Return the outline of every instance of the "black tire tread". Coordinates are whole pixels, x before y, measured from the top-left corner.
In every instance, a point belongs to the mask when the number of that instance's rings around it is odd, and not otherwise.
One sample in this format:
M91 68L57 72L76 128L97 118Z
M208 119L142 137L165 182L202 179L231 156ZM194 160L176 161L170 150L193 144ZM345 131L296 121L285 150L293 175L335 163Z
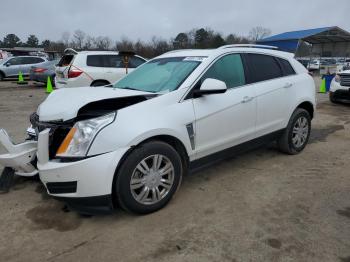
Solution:
M310 115L308 111L302 108L297 108L293 113L288 123L287 127L281 137L277 140L277 144L280 151L287 154L292 155L298 154L299 153L303 150L307 143L310 135L310 132L305 144L304 145L300 150L296 150L291 144L290 137L290 133L296 119L300 114L304 114L307 118L309 122L310 129L311 131L311 119Z

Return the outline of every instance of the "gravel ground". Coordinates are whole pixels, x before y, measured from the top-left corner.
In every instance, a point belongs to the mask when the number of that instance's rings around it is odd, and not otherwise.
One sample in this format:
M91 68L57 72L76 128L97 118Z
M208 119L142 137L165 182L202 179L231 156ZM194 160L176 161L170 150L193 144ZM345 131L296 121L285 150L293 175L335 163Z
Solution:
M318 94L318 107L309 144L301 154L294 156L282 155L272 145L238 156L186 177L175 198L161 211L145 216L136 216L117 210L114 214L106 216L82 217L74 212L65 212L63 204L49 197L40 183L32 179L17 179L16 184L9 193L0 195L0 261L187 261L336 261L345 262L350 260L350 106L330 103L325 95ZM34 85L18 86L11 81L0 82L0 127L5 128L16 142L23 140L28 123L28 116L46 96L43 87Z

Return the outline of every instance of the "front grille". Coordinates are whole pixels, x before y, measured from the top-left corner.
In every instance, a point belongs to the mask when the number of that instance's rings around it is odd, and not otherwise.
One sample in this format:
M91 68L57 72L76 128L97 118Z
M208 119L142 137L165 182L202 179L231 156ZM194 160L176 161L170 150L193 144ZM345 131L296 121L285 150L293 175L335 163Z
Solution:
M340 84L343 86L350 86L350 74L340 74Z
M52 182L46 183L46 186L49 192L49 193L54 194L74 193L76 193L77 189L77 181L73 181L71 182Z
M39 117L36 113L32 113L30 117L30 121L34 129L38 132L40 132L48 128L50 129L49 138L49 159L50 159L54 158L57 151L59 147L68 133L72 127L74 123L74 122L70 121L62 122L64 121L50 122L41 122L39 121Z

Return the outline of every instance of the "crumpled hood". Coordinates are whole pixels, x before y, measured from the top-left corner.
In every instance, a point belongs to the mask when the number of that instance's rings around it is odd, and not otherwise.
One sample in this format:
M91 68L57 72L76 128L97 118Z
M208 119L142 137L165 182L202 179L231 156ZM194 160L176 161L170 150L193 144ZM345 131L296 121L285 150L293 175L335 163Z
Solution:
M146 92L130 90L126 89L121 89L109 87L79 87L77 88L64 88L56 90L49 95L39 106L37 112L40 121L53 121L62 120L64 121L75 118L80 108L89 103L96 101L113 98L126 97L136 96L143 95L149 95L150 93Z

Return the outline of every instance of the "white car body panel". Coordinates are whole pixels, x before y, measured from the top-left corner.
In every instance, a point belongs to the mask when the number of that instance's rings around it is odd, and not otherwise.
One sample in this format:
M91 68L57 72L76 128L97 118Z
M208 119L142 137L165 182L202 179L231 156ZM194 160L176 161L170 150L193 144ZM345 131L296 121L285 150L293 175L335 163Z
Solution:
M197 99L193 99L195 115L196 141L195 139L196 146L197 158L203 157L249 140L253 138L255 134L256 101L255 97L254 90L245 86L231 89L225 93L201 97Z
M44 164L38 163L39 172L40 178L44 184L54 181L57 182L78 181L77 193L55 194L50 194L54 196L65 197L90 197L108 194L110 194L112 190L112 182L117 165L119 161L128 149L129 148L119 148L118 150L91 158L76 162L64 163L60 163L52 161Z

